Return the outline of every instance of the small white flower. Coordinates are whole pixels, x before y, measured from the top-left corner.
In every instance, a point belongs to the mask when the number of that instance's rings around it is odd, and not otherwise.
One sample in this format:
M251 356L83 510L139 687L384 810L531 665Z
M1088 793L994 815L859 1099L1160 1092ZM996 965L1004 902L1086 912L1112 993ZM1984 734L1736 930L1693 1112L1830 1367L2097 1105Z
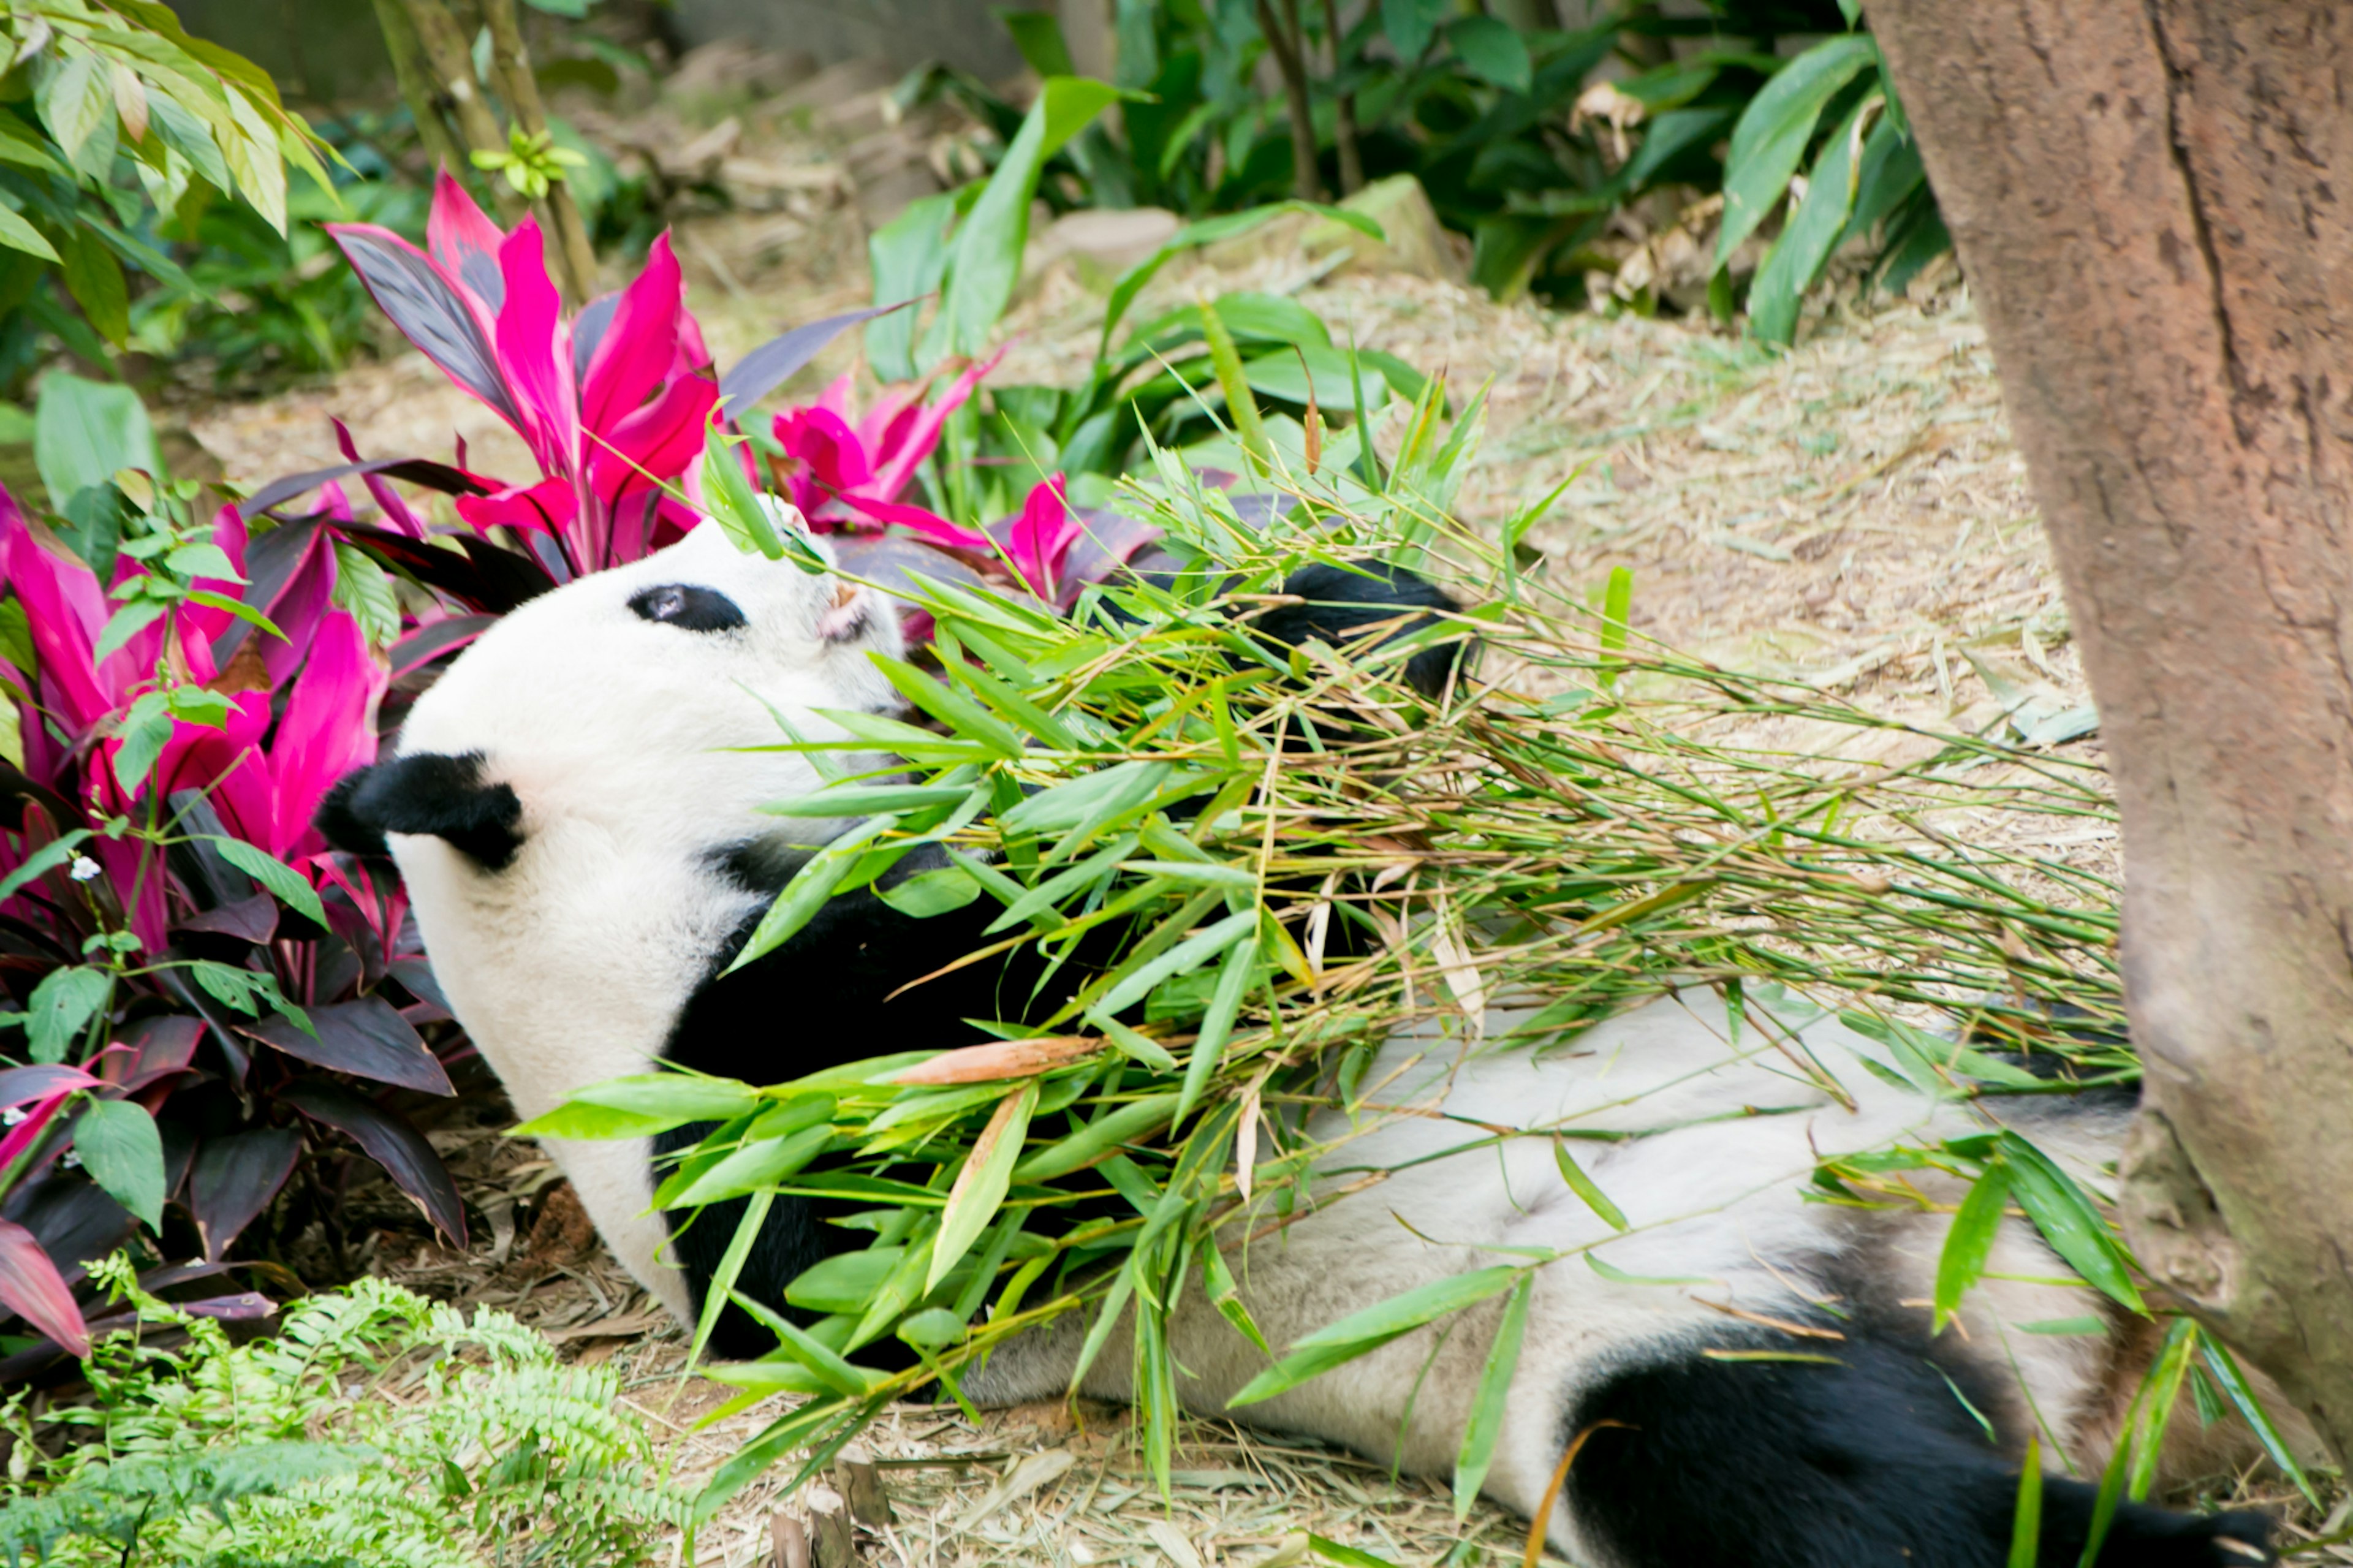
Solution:
M79 883L87 883L100 875L101 868L99 862L88 856L76 856L69 871L70 879Z
M60 1158L59 1163L63 1168L69 1169L79 1168L83 1163L78 1151L69 1150Z
M0 1110L0 1126L14 1126L23 1121L28 1114L22 1108L13 1107Z

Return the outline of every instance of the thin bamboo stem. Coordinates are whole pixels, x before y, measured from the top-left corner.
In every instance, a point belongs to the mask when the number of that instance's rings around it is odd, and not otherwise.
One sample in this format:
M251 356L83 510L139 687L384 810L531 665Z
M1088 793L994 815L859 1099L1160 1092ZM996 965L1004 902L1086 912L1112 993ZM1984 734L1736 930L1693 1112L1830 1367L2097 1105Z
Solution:
M1294 157L1294 193L1302 200L1321 201L1324 193L1320 180L1311 97L1300 33L1297 0L1282 0L1290 28L1287 33L1271 0L1257 0L1257 14L1283 84Z

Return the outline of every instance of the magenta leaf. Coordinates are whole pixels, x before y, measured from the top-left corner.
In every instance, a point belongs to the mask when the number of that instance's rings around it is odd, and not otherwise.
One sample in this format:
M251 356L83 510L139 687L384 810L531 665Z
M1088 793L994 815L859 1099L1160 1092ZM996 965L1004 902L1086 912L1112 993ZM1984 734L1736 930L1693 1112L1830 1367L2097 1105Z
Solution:
M71 1355L86 1358L90 1352L89 1333L83 1317L55 1264L28 1229L9 1220L0 1219L0 1301Z
M396 642L389 651L392 676L396 679L471 642L496 623L497 616L486 615L450 616L426 625Z
M205 1030L200 1020L182 1015L167 1015L150 1018L121 1031L119 1042L128 1049L114 1052L100 1064L102 1078L127 1092L134 1092L164 1077L189 1069ZM268 894L258 894L247 903L268 900ZM274 925L274 904L270 915Z
M427 222L427 245L434 260L494 314L503 302L504 285L496 257L503 235L447 169L438 172Z
M446 1097L455 1092L447 1074L413 1026L380 996L366 996L352 1002L307 1009L316 1036L306 1034L281 1014L242 1026L240 1031L292 1057L353 1076Z
M840 572L867 581L886 591L911 596L918 591L911 574L959 587L987 587L987 580L962 559L916 540L888 534L836 533L828 541Z
M64 1094L96 1084L99 1080L79 1068L60 1064L21 1066L0 1070L0 1107L13 1107L50 1096Z
M655 238L642 270L616 299L614 310L598 323L599 338L578 381L582 421L592 430L608 430L646 401L671 374L679 357L678 320L683 308L683 277L666 234Z
M732 423L809 362L844 331L852 326L907 307L916 301L911 300L839 314L792 329L753 350L724 374L720 384L722 421Z
M496 320L495 341L499 368L523 416L519 426L545 474L565 475L576 460L580 416L577 391L561 317L561 298L546 269L543 235L535 218L526 218L505 238L498 256L507 292Z
M189 1203L208 1261L218 1261L245 1227L266 1208L292 1173L302 1151L301 1132L289 1128L262 1128L206 1140L196 1153L188 1179Z
M427 256L390 230L369 225L334 224L325 225L375 300L397 330L448 375L521 432L527 428L500 371L500 357L480 310L465 299L448 277Z
M578 514L578 498L569 479L556 475L530 487L515 487L486 496L459 498L455 504L459 516L479 531L499 526L558 534L562 534Z
M282 858L309 833L311 816L330 786L345 773L375 760L375 712L389 679L352 615L339 611L322 623L270 743L267 761L277 785L273 830L261 847Z
M285 1089L280 1098L306 1115L349 1135L418 1206L454 1247L466 1247L467 1232L463 1202L452 1178L427 1139L405 1120L360 1095L331 1083L303 1082Z

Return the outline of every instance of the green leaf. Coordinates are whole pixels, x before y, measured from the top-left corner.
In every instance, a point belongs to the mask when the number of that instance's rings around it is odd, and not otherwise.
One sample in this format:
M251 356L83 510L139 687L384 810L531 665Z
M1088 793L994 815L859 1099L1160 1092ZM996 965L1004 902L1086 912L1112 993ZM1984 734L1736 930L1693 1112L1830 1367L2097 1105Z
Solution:
M1105 356L1115 330L1138 294L1169 261L1184 251L1239 237L1288 213L1310 214L1338 222L1379 241L1387 235L1379 224L1365 215L1338 206L1293 200L1261 206L1189 224L1174 235L1154 255L1120 278L1107 298L1098 347L1098 360Z
M1200 1247L1204 1294L1217 1310L1262 1353L1271 1360L1273 1352L1244 1303L1237 1282L1218 1247L1215 1235L1204 1236Z
M1000 815L999 823L1007 833L1017 836L1066 834L1088 821L1105 822L1153 798L1174 771L1166 762L1133 761L1091 771L1024 799Z
M371 647L386 647L399 636L401 613L392 575L363 551L343 540L332 541L337 571L332 594L333 604L352 614L364 638Z
M1940 1255L1935 1283L1933 1333L1938 1333L1952 1320L1966 1291L1980 1279L2001 1225L2010 1194L2007 1167L1999 1161L1990 1163L1960 1205Z
M1398 1564L1361 1550L1336 1542L1311 1532L1308 1536L1309 1548L1315 1556L1347 1568L1399 1568Z
M1244 942L1255 935L1260 911L1253 908L1238 912L1190 935L1154 959L1119 974L1107 993L1093 1004L1095 1010L1106 1015L1116 1015L1141 999L1163 981L1174 975L1187 973L1226 950Z
M1856 133L1862 120L1876 100L1867 98L1853 108L1826 141L1811 170L1806 194L1761 264L1750 289L1749 310L1757 337L1763 342L1785 345L1792 342L1803 296L1812 288L1836 243L1847 227L1855 193L1853 181Z
M1502 1429L1510 1386L1521 1351L1535 1277L1533 1270L1525 1273L1514 1289L1488 1356L1457 1458L1454 1480L1454 1509L1458 1522L1466 1518L1482 1486Z
M33 989L26 1010L29 1058L35 1063L50 1064L64 1060L92 1018L108 1003L113 982L111 974L95 967L78 965L53 970Z
M776 1194L765 1191L754 1194L747 1199L734 1232L711 1279L705 1284L705 1297L691 1343L688 1366L699 1362L723 1311L735 1297L734 1287L743 1266L763 1229Z
M92 647L91 658L94 662L102 661L124 646L132 637L167 614L170 607L168 601L142 597L126 604L111 616Z
M897 1269L909 1250L903 1246L887 1246L830 1256L809 1267L785 1288L787 1303L807 1310L843 1315L862 1312L887 1279Z
M125 345L129 331L129 289L121 263L111 248L86 226L77 225L63 235L60 277L91 327L118 350Z
M1008 33L1023 59L1040 79L1076 75L1058 17L1051 11L1026 9L999 5L991 7L991 12Z
M1019 757L1026 748L1020 735L966 695L945 686L906 662L878 654L871 658L892 684L915 706L948 726L958 737L976 742L998 757L1010 760Z
M1584 1256L1588 1268L1599 1276L1613 1283L1646 1287L1683 1287L1718 1284L1717 1280L1709 1277L1661 1277L1634 1275L1605 1261L1596 1253L1588 1251Z
M74 1125L73 1139L84 1168L94 1182L153 1231L160 1229L165 1175L160 1136L153 1117L139 1103L125 1100L94 1100L86 1105Z
M571 1101L512 1129L510 1135L519 1137L572 1139L589 1141L640 1138L659 1132L680 1124L670 1119Z
M35 851L0 880L0 903L4 903L35 880L72 859L80 845L92 837L89 829L75 829Z
M327 921L321 900L305 877L258 846L232 837L218 835L201 835L212 841L224 859L249 876L281 902L317 925L325 928Z
M712 441L703 453L702 472L707 512L717 521L723 532L744 553L757 553L771 561L783 559L788 549L744 473L739 451L741 442L722 439ZM813 566L804 559L805 570L822 570L821 562Z
M802 1168L827 1148L836 1132L830 1123L803 1128L782 1138L746 1143L696 1177L684 1190L672 1197L666 1206L672 1209L698 1207L763 1189Z
M1381 0L1380 8L1383 28L1399 60L1409 67L1419 62L1435 36L1439 25L1453 8L1451 0Z
M983 892L978 881L960 868L952 865L920 873L894 886L875 888L876 894L885 905L912 919L925 919L969 906Z
M46 71L36 94L41 119L50 135L78 170L93 178L102 178L113 161L115 111L106 63L82 47L75 47ZM92 163L101 150L106 158L93 169Z
M1566 1184L1597 1215L1614 1229L1622 1232L1628 1229L1628 1222L1622 1212L1605 1194L1574 1159L1565 1140L1555 1138L1554 1144L1556 1163Z
M1433 1281L1352 1314L1294 1342L1289 1354L1251 1380L1229 1401L1229 1405L1248 1405L1270 1398L1428 1323L1513 1288L1526 1271L1519 1266L1493 1266Z
M949 230L958 209L959 193L944 193L918 199L869 237L868 249L875 300L885 304L916 299L937 290L950 256ZM873 374L886 383L913 381L919 373L913 358L918 311L912 308L877 318L864 326L867 360ZM976 196L977 184L966 189Z
M2197 1330L2198 1342L2207 1367L2218 1385L2254 1433L2266 1454L2316 1510L2322 1506L2316 1490L2296 1457L2228 1350L2201 1327Z
M1128 94L1107 84L1081 77L1054 77L1042 82L1037 100L954 239L944 298L932 332L945 353L971 356L982 353L1011 297L1028 237L1029 211L1045 161L1105 108Z
M1775 74L1751 101L1735 128L1727 155L1724 183L1725 216L1713 267L1720 271L1738 247L1757 228L1786 190L1827 102L1859 73L1878 62L1876 46L1868 35L1852 34L1832 37L1795 58Z
M1180 1122L1200 1099L1219 1064L1244 993L1257 967L1257 944L1248 939L1254 926L1227 951L1214 992L1192 1048L1176 1116ZM1255 908L1245 914L1256 915ZM1100 1011L1117 1011L1107 1006Z
M63 511L70 499L85 488L109 483L118 470L128 468L160 476L164 471L152 426L136 393L129 386L92 382L60 370L48 373L41 382L35 412L35 461L56 510Z
M726 973L750 963L789 939L811 919L863 854L865 846L892 825L893 817L874 817L834 840L805 862L765 916Z
M2133 1311L2146 1313L2147 1308L2130 1277L2121 1247L2079 1186L2033 1145L2013 1132L2004 1131L1996 1141L2008 1163L2011 1191L2053 1249L2085 1279Z
M1009 1187L1011 1176L1022 1152L1031 1116L1038 1103L1039 1086L1034 1078L1004 1100L966 1157L944 1209L925 1282L924 1292L934 1289L968 1250L997 1213Z
M680 1071L620 1077L588 1085L573 1092L573 1102L670 1120L673 1124L700 1121L726 1121L761 1109L764 1101L743 1085L730 1080L701 1078Z
M47 239L18 213L4 205L0 205L0 245L23 252L54 264L61 259Z
M1484 15L1461 17L1448 26L1445 33L1456 57L1472 74L1504 90L1525 94L1533 85L1533 66L1525 43L1510 23Z
M2036 1568L2041 1531L2042 1478L2040 1461L2040 1433L2031 1433L2024 1458L2016 1501L2011 1542L2008 1559L2009 1568Z
M1228 412L1240 444L1261 476L1271 471L1272 450L1265 426L1249 387L1235 343L1217 303L1205 303L1200 310L1203 329L1216 376L1226 400Z
M934 805L959 803L970 796L970 786L877 785L828 787L785 801L768 804L760 808L763 814L780 816L821 818L860 817L880 813L902 813Z

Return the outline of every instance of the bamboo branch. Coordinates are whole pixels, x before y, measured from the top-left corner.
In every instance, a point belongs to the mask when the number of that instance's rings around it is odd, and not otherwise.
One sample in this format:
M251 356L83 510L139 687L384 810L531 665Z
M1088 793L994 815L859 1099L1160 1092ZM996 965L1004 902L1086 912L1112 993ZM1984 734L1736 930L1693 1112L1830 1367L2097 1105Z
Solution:
M482 13L490 31L498 87L517 128L527 137L544 137L549 129L517 16L515 0L481 0ZM558 250L574 305L585 305L595 291L597 278L595 258L581 213L567 184L558 178L550 182L544 202L558 240Z
M474 77L468 40L442 0L402 0L438 89L435 100L454 118L461 139L471 152L498 152L506 149L506 138ZM523 211L520 197L497 181L491 181L490 195L502 226L512 226Z
M1294 155L1294 193L1302 200L1319 201L1324 196L1319 175L1310 94L1299 30L1297 0L1282 0L1292 30L1286 34L1270 0L1256 0L1257 15L1283 82Z

